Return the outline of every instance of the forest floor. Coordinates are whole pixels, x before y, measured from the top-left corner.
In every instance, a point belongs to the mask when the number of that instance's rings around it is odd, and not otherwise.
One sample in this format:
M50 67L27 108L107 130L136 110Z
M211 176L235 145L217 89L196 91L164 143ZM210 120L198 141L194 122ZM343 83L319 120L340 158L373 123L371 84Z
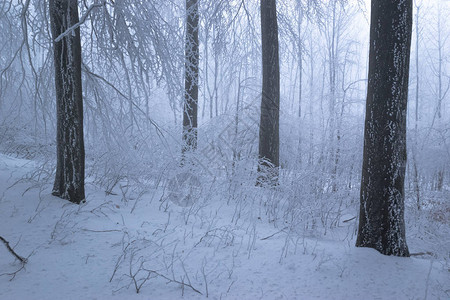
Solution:
M124 192L125 186L117 186L108 193L92 183L86 185L87 202L79 206L51 196L51 183L43 184L31 174L36 167L36 162L0 155L0 235L9 242L16 253L28 259L24 266L0 242L0 299L180 299L202 299L208 297L212 299L450 299L450 269L449 264L450 234L448 214L431 226L418 216L408 217L407 230L410 251L416 255L406 258L383 256L373 249L354 248L357 205L342 214L332 227L317 235L305 229L301 234L289 229L293 226L267 221L266 202L226 199L218 192L206 193L202 200L184 207L169 201L165 189L160 187L134 197ZM248 186L247 190L257 194L256 187Z

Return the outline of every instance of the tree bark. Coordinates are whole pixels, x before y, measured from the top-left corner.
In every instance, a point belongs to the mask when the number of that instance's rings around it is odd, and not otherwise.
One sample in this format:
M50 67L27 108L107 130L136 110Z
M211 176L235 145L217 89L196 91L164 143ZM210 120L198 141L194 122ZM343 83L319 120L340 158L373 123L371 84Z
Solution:
M278 30L276 8L276 0L261 0L261 22L262 44L262 59L263 77L260 124L259 133L259 157L260 161L258 169L259 174L258 179L258 184L261 184L263 180L272 185L278 184L279 150L279 119L280 97L280 81L278 43Z
M54 55L57 120L57 162L56 175L52 194L78 204L85 200L84 180L85 174L85 156L83 130L83 106L81 72L81 52L80 29L78 28L57 42L53 41ZM50 0L49 7L52 34L53 40L79 21L77 0Z
M184 98L183 121L183 143L182 154L197 149L197 133L198 97L199 67L199 40L198 33L199 25L198 4L198 0L186 0L186 10L187 16L186 25L185 48L185 89Z
M372 0L369 63L369 76L366 109L363 162L360 202L360 215L358 235L356 246L373 248L386 255L409 256L405 235L404 210L404 181L406 161L406 120L412 23L412 0L394 1Z

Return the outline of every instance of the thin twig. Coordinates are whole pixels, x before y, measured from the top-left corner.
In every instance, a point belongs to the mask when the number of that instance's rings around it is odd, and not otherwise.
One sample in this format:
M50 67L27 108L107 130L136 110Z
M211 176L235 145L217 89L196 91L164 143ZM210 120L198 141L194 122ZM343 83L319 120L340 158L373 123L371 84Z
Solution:
M357 216L353 217L349 219L344 220L343 223L346 223L351 221L357 218L355 217Z
M12 277L8 280L11 281L16 277L16 276L19 272L25 268L25 263L21 263L21 267L17 270L13 272L9 273L6 273L0 274L0 276L4 276L5 275L10 276Z
M81 231L94 232L98 233L113 232L122 232L122 230L113 229L109 230L93 230L84 228L80 230L83 230Z
M190 288L194 291L200 294L201 295L203 295L202 292L201 292L195 288L190 284L185 283L174 279L172 279L164 275L153 270L143 269L145 268L141 269L144 270L148 272L156 274L156 275L161 277L169 281L169 282L173 282Z

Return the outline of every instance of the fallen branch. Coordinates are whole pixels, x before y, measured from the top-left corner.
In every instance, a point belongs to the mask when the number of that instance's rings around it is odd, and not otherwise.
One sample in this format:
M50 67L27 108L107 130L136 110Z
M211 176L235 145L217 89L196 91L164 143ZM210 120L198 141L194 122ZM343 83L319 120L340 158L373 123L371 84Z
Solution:
M93 230L84 228L80 229L83 231L90 232L100 233L115 232L122 232L122 230L118 230L114 229L110 230Z
M426 252L410 253L410 256L422 256L426 255L433 256L435 255L431 252L427 251Z
M281 230L277 232L276 232L273 234L264 238L259 239L261 240L266 240L280 233L286 231L284 230L288 229L288 227L286 227Z
M1 236L0 235L0 240L4 243L9 252L23 264L26 264L27 260L26 258L22 257L15 252L10 246L8 241L6 240Z

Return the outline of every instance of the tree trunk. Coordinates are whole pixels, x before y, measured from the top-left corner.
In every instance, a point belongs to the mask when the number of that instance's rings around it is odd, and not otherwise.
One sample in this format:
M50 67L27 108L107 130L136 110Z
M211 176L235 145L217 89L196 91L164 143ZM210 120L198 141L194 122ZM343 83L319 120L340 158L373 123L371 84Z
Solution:
M261 110L259 134L259 151L258 184L265 182L275 186L278 182L279 152L279 118L280 96L280 80L279 65L278 42L278 30L276 8L276 0L261 0L261 22L262 44L262 58L263 78L262 91Z
M443 73L442 72L442 65L443 61L442 54L443 43L441 37L442 33L441 32L441 11L442 10L438 9L438 25L437 23L438 35L437 39L438 47L438 63L439 61L438 70L438 99L437 114L439 119L441 119L442 115L442 102L443 98L442 93L443 95L442 77Z
M198 31L199 25L198 4L198 0L186 0L186 10L187 16L186 25L185 48L185 84L183 118L183 146L182 151L183 153L197 149L197 126L198 104L198 91L199 69L199 44Z
M302 162L302 133L303 129L301 117L302 117L302 100L303 76L303 50L302 29L303 15L303 11L301 3L298 4L299 14L297 23L298 27L298 59L299 85L298 94L299 92L298 98L299 104L298 108L299 126L300 130L299 134L298 147L298 161L300 165Z
M419 86L420 88L419 65L419 16L420 6L416 6L416 38L416 43L415 47L416 53L415 52L416 73L416 84L415 105L415 145L417 146L418 131L419 111Z
M302 114L302 87L303 63L303 49L302 31L303 13L303 9L301 3L299 3L298 6L299 11L298 26L298 57L299 79L299 88L298 92L299 92L298 98L299 102L298 111L298 117L301 118Z
M404 180L406 161L406 119L408 88L408 79L412 24L412 0L398 1L372 0L369 63L369 77L366 110L364 145L359 228L356 246L373 248L386 255L409 256L405 235L404 210Z
M310 129L309 135L310 133L309 150L309 165L312 165L314 160L314 121L313 104L315 92L314 89L314 59L313 34L311 29L309 37L310 59L310 65L309 88L309 119L310 123L309 125Z
M420 72L419 63L419 18L420 6L416 6L416 22L415 26L416 32L416 42L415 46L416 54L415 52L416 74L416 83L415 106L415 127L414 134L415 132L414 142L414 146L412 150L413 162L413 169L414 173L413 177L414 183L414 192L415 190L417 209L420 210L421 208L420 197L420 193L419 174L417 165L416 154L418 147L418 132L419 110L419 93L420 83L419 70Z
M56 175L52 194L78 204L85 199L84 183L85 169L85 157L83 133L83 106L81 72L81 52L80 31L78 27L58 42L53 41L54 53L55 79L57 115L57 164ZM53 40L79 21L77 0L50 0L49 7Z
M202 115L202 119L205 115L205 113L207 102L207 90L209 93L209 84L208 86L209 79L208 70L209 66L208 65L209 55L208 51L209 45L209 33L208 26L206 23L204 27L206 29L205 32L204 44L203 61L204 76L203 83L203 102ZM212 118L212 108L210 105L210 118Z

